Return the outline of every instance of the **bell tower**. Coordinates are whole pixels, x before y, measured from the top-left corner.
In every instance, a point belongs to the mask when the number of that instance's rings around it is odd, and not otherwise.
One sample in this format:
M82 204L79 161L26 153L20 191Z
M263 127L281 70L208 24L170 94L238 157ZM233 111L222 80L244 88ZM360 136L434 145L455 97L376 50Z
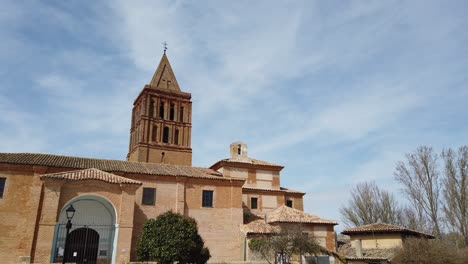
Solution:
M158 66L150 83L146 85L135 100L133 106L131 122L129 152L126 160L133 161L192 166L191 134L191 116L192 110L191 93L186 93L181 91L165 52L164 53Z

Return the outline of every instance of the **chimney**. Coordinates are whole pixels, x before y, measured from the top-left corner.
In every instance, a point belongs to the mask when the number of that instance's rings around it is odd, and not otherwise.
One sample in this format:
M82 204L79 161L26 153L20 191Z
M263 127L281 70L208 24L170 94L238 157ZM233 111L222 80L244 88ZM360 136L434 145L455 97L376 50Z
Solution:
M358 257L362 257L362 243L361 239L355 239L354 241L354 245L356 253L357 258Z

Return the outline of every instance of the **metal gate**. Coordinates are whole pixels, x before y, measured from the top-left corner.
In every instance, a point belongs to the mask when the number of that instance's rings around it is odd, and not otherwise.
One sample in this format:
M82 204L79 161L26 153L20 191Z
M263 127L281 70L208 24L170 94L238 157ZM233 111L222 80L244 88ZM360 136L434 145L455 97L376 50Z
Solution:
M68 237L67 250L65 250L66 224L58 224L56 227L56 236L52 259L56 263L61 263L65 257L65 263L90 264L112 264L113 245L115 230L115 226L103 225L79 225L73 224Z

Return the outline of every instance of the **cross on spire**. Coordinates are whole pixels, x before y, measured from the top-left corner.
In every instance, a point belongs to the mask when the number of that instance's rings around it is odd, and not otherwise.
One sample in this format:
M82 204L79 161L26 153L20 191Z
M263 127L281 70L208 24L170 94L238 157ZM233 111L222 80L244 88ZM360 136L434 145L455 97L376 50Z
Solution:
M162 44L164 47L164 54L165 54L167 49L167 45L168 45L166 41L165 40Z

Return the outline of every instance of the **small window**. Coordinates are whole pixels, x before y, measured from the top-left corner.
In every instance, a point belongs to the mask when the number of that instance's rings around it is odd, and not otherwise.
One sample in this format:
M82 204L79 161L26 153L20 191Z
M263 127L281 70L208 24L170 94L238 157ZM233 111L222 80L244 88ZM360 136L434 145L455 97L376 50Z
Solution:
M177 128L175 131L174 140L174 144L178 145L179 143L179 131Z
M4 189L6 181L6 178L0 178L0 198L3 198Z
M156 125L152 127L152 134L151 138L153 142L156 142L157 136L157 127Z
M163 143L168 143L169 141L169 129L168 127L164 127L163 134Z
M293 201L291 200L287 200L286 205L287 206L292 208L293 206Z
M154 205L155 203L155 199L156 189L154 188L143 188L142 204L145 205Z
M179 122L184 122L183 118L184 116L184 107L180 107L179 116Z
M164 119L164 102L160 102L159 115L160 118L163 119Z
M149 112L149 116L152 117L153 117L154 113L154 101L152 98L150 101Z
M251 209L257 209L258 207L258 198L252 197L251 200Z
M237 151L238 155L241 155L241 145L238 145L238 147Z
M213 191L211 191L203 190L202 195L202 207L208 207L212 208L213 206Z
M174 109L175 107L173 103L171 103L170 106L170 120L174 120L175 116L175 109Z

